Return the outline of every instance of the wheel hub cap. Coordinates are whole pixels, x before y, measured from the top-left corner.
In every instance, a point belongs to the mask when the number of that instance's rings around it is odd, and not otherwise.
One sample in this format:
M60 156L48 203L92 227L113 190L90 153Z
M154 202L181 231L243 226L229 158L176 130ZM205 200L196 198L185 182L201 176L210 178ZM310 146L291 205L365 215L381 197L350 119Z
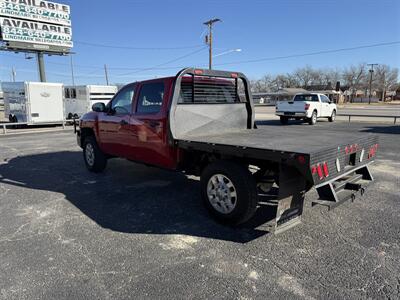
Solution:
M207 189L207 193L208 199L213 208L219 212L224 214L228 214L232 212L235 208L237 203L237 194L236 189L230 179L224 175L220 174L216 174L211 177L208 182Z
M91 144L87 144L86 146L85 153L86 160L89 165L92 166L94 165L95 156L94 153L94 149L92 145Z

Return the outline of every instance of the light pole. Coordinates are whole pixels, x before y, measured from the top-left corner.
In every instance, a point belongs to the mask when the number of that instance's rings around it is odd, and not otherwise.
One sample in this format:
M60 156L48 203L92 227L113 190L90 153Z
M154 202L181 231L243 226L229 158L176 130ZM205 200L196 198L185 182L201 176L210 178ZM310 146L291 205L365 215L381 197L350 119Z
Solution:
M243 50L241 49L233 49L217 54L213 56L214 58L217 57L221 56L235 52L240 52Z
M209 32L209 33L206 37L206 43L209 47L209 68L211 71L212 67L212 57L213 59L212 52L213 35L212 31L213 27L213 24L217 22L221 22L221 20L217 18L213 19L211 19L203 23L204 25L208 26Z
M370 73L369 90L369 104L371 104L372 88L372 82L374 70L374 66L375 66L379 65L375 63L376 64L369 64L367 65L372 67L371 68L369 71Z

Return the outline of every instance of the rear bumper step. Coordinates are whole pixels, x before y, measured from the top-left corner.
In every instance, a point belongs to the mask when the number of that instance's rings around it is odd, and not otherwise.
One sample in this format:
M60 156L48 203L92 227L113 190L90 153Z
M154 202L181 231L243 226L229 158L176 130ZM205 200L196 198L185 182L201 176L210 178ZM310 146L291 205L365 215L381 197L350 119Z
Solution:
M365 165L350 171L344 174L343 175L316 187L319 197L319 199L312 202L312 206L319 205L327 206L330 210L331 209L349 200L354 201L358 195L363 196L366 190L366 186L374 180L369 170L368 165Z

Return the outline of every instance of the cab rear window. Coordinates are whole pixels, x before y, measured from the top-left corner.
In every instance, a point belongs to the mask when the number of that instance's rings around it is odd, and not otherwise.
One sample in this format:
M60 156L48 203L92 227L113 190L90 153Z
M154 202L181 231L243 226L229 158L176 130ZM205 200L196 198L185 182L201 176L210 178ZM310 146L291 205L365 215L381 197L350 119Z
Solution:
M244 102L243 97L240 97L240 85L237 81L233 80L209 79L201 79L195 78L193 83L193 78L186 78L186 80L183 80L181 84L181 90L180 97L178 103L189 104L193 103L202 104L212 104L237 103Z
M305 94L301 95L296 95L294 99L294 101L303 101L316 102L320 101L318 99L318 95L310 94Z

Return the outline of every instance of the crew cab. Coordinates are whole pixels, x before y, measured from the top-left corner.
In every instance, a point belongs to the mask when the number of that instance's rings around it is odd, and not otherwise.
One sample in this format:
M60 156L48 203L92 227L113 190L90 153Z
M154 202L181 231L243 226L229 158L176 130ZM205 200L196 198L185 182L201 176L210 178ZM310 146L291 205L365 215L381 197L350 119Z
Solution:
M289 119L295 119L299 120L302 119L308 121L310 125L315 125L318 118L328 118L330 122L334 122L336 118L337 110L336 104L332 103L326 95L317 93L309 93L305 94L299 94L295 95L291 101L279 101L276 106L276 115L280 117L281 124L287 124Z
M252 218L261 203L267 203L277 211L273 229L277 234L301 222L305 195L314 185L320 197L312 203L332 207L364 193L366 185L373 180L368 167L374 161L378 148L378 140L375 135L341 134L329 130L322 136L308 134L303 136L298 132L275 126L257 128L254 119L255 113L248 80L242 73L188 68L183 70L173 77L162 78L129 84L122 88L108 104L98 103L93 105L93 111L86 114L79 120L79 126L76 130L78 143L83 150L83 158L87 168L93 172L102 172L106 167L108 159L118 157L151 166L183 172L189 175L200 176L200 188L203 202L213 217L224 224L237 225L245 222Z

